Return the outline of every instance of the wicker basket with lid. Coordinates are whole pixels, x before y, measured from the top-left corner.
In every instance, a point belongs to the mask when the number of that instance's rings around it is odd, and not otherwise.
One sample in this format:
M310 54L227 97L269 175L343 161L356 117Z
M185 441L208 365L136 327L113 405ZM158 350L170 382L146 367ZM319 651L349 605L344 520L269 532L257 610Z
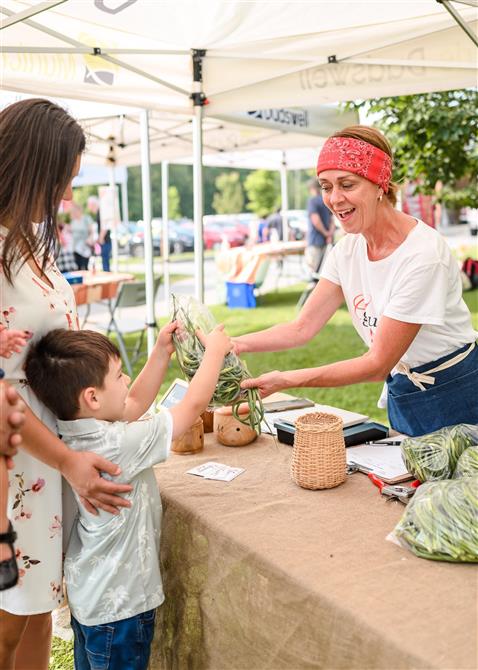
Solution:
M342 419L332 414L317 412L302 415L296 421L296 426L291 467L291 474L293 481L303 488L312 489L322 489L333 488L344 482L346 477L346 458Z

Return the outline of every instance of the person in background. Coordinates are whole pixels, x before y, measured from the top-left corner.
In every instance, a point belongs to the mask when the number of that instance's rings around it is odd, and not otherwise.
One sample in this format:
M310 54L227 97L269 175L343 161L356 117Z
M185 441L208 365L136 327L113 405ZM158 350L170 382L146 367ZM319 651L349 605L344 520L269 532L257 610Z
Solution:
M100 213L100 206L98 196L90 196L87 201L87 208L88 212L96 223L98 240L101 251L102 267L103 271L108 272L110 271L110 265L112 250L111 232L108 228L102 227Z
M267 217L263 216L259 220L257 230L257 243L263 243L268 241L268 228Z
M283 222L281 212L281 208L279 208L274 212L268 216L266 220L268 233L268 241L275 242L283 240Z
M70 224L60 220L58 222L58 229L59 247L58 254L56 258L56 265L61 273L70 272L78 270L73 251L73 239L71 231Z
M477 380L478 376L478 349L470 313L462 297L462 286L458 264L445 240L433 228L395 208L398 186L392 182L392 150L386 138L376 129L361 125L345 128L328 139L319 154L317 172L325 204L337 218L346 235L334 246L324 262L320 280L297 317L290 322L234 339L236 353L283 350L303 345L316 336L345 301L355 328L367 347L366 353L354 358L312 368L269 372L241 383L244 388L258 387L262 396L287 388L300 387L335 387L371 381L386 381L381 401L386 400L390 425L399 432L414 436L425 434L456 423L478 424Z
M94 252L94 246L96 237L96 233L92 219L88 214L84 214L81 206L77 203L72 203L71 210L71 222L70 224L72 237L73 251L76 264L79 270L87 270L90 258Z
M335 228L335 224L329 210L325 205L321 193L321 188L316 178L309 182L309 191L310 197L307 204L308 218L307 243L305 251L305 260L312 273L318 272L324 257L327 245L333 243Z
M118 466L90 452L77 453L69 448L58 438L55 419L24 381L24 350L14 351L11 356L1 360L6 382L16 390L26 405L22 448L18 451L10 477L8 513L18 535L16 547L22 562L18 567L25 572L18 584L13 588L0 592L0 666L1 670L23 669L47 670L49 665L52 627L51 612L62 600L62 536L68 537L70 520L67 516L62 494L62 474L79 495L92 514L99 508L118 515L118 507L131 504L119 495L131 490L130 486L106 480L104 472L114 476L120 473ZM85 135L79 124L61 107L45 99L33 98L20 101L6 107L0 112L0 248L1 300L0 323L5 330L29 331L34 342L54 328L79 328L73 290L55 266L54 259L58 244L57 215L61 200L72 200L72 181L78 172L85 145Z
M76 670L88 670L99 667L115 670L147 670L153 634L156 608L164 601L159 562L159 546L161 519L161 503L156 479L152 466L167 459L172 441L188 430L207 407L215 389L224 358L233 344L220 325L201 338L205 351L202 362L183 399L175 407L141 419L154 402L167 370L174 347L172 336L177 324L173 322L163 327L148 361L132 386L128 388L130 380L121 370L120 352L106 336L92 331L54 330L30 347L25 364L26 377L30 386L42 401L58 418L59 431L69 446L77 451L92 450L104 458L111 458L122 466L122 481L134 486L130 497L133 506L118 517L103 513L96 517L81 509L70 538L65 561L65 576L75 638L74 647ZM58 394L57 388L65 389L65 393Z

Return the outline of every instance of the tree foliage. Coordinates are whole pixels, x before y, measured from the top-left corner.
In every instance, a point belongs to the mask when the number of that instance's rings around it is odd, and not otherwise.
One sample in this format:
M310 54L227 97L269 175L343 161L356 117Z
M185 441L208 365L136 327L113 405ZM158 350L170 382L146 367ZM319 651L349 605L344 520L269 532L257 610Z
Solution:
M242 212L244 204L244 196L239 174L236 172L222 173L215 179L216 191L213 198L212 206L217 214L232 214Z
M247 208L259 216L263 217L268 215L275 211L280 204L280 182L278 173L267 170L257 170L250 173L246 180L244 185L249 201Z
M476 111L477 107L477 94L475 90L463 89L450 91L375 99L359 103L351 103L357 107L364 107L366 111L378 115L377 125L385 134L393 146L395 158L394 178L398 181L415 180L420 184L419 189L426 193L433 193L436 185L439 181L450 189L466 186L468 191L476 181L478 162L478 143L477 139L478 119Z
M168 211L169 219L173 219L176 220L181 218L181 204L179 192L176 186L169 186L168 191Z

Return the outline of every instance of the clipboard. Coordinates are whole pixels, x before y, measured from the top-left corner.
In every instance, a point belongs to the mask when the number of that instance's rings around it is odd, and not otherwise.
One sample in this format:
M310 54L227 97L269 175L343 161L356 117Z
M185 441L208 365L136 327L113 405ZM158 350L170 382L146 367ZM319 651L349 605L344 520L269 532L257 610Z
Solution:
M368 474L372 472L384 482L388 484L396 484L410 480L414 478L412 474L408 472L401 457L400 445L378 445L364 445L355 447L351 447L346 450L346 455L347 465L353 465L361 472Z
M266 402L268 401L263 402L264 411L267 413L279 412L296 409L300 409L305 408L314 407L315 403L307 398L293 397L289 399L278 400Z

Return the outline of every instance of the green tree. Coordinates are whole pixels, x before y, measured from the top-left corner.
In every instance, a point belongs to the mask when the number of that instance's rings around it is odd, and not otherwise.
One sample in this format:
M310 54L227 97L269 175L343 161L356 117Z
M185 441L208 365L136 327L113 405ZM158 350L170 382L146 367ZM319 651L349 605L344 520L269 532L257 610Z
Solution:
M351 103L352 106L365 108L367 112L379 115L376 124L386 135L392 144L395 156L394 178L398 181L409 180L419 181L419 190L425 193L433 193L438 182L453 190L464 187L469 196L473 190L476 194L476 177L478 169L478 147L477 132L478 128L477 103L477 94L476 90L462 89L458 90L376 99L358 103Z
M255 170L249 174L244 185L249 201L247 208L259 216L266 216L275 211L280 204L280 181L278 173L267 170Z
M244 205L244 197L241 183L239 173L235 172L225 173L219 175L215 180L216 191L213 198L212 206L216 213L221 214L241 213Z
M177 186L169 186L168 191L168 213L170 219L176 219L176 220L181 218L181 204L179 192Z

